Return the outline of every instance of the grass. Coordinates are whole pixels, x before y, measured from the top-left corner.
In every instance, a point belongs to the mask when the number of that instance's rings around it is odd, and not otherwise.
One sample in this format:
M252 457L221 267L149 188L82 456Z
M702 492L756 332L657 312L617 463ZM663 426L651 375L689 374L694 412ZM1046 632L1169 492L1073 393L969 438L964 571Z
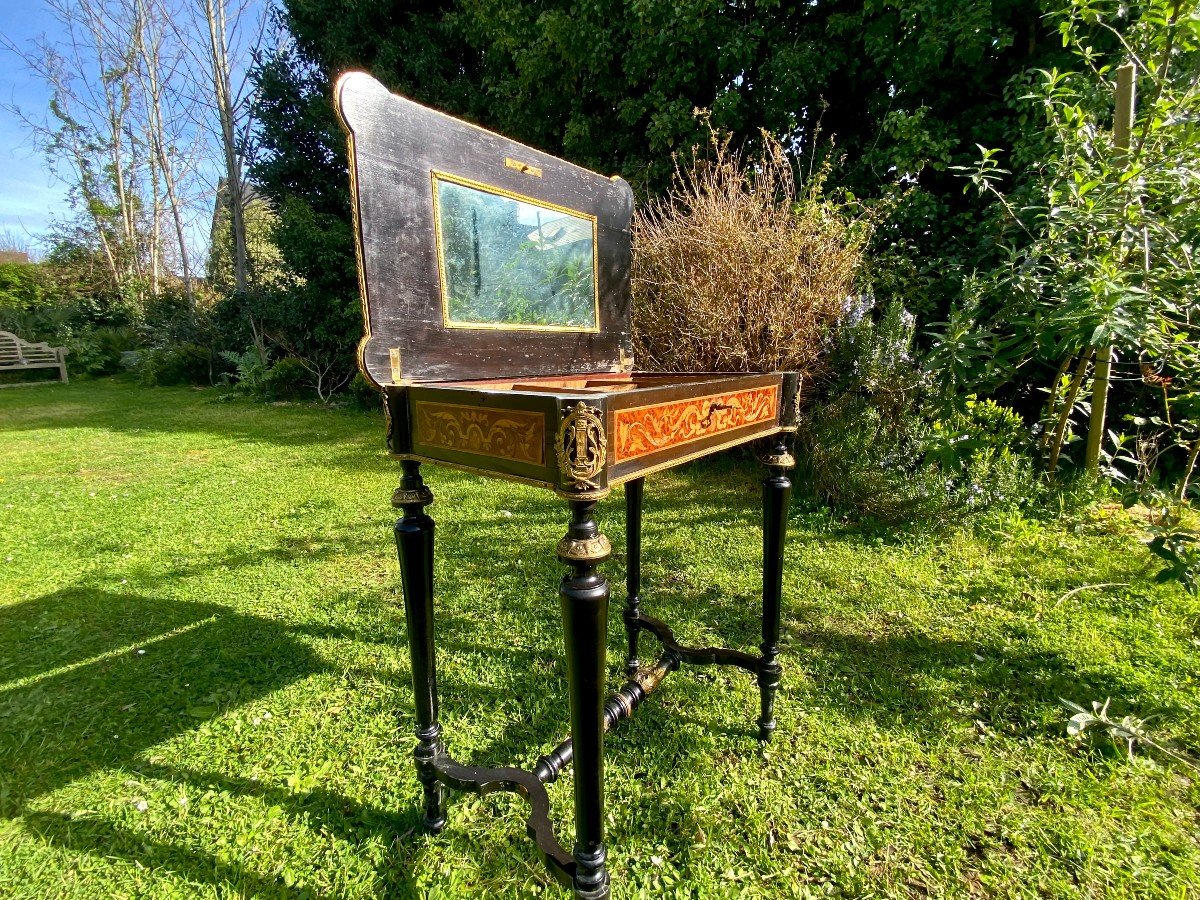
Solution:
M454 795L447 831L432 838L420 832L408 663L388 503L397 468L382 455L379 417L342 411L218 401L214 390L153 389L97 382L0 391L0 889L3 897L563 897L536 860L516 797ZM732 669L682 671L608 739L607 822L615 897L1193 897L1200 891L1200 791L1194 770L1156 757L1072 741L1060 701L1113 698L1112 714L1156 715L1155 732L1194 752L1200 744L1200 603L1152 579L1157 567L1122 515L1099 513L1049 525L1011 515L938 538L863 535L797 503L790 524L778 734L765 751L753 739L757 694L748 676ZM442 719L452 753L466 762L527 765L562 736L567 717L553 546L565 528L564 506L547 492L430 468L439 538L436 567ZM647 488L645 606L690 642L756 645L759 583L758 471L735 457L652 477ZM608 669L619 684L621 553L606 568L614 583ZM570 846L570 777L550 788L564 843ZM614 546L624 541L619 495L599 509Z

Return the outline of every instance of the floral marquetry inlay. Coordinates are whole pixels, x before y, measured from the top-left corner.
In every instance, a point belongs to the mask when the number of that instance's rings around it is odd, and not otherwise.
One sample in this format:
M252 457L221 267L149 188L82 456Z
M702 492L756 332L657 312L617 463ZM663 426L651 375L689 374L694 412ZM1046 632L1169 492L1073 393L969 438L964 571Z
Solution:
M534 464L543 464L545 447L544 416L539 413L516 410L492 409L419 401L415 405L416 420L415 441L423 445Z
M775 385L615 411L614 416L615 461L627 460L751 425L773 422L777 417L779 388Z

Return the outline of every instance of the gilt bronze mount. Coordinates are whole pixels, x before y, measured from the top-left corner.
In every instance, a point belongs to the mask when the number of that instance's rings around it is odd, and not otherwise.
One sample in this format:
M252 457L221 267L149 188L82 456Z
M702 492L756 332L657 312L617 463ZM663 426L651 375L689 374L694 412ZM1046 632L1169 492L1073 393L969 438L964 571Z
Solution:
M604 468L607 443L602 411L580 401L568 410L558 428L555 447L557 459L563 482L562 493L567 497L600 499L608 493L607 489L601 490L595 479Z

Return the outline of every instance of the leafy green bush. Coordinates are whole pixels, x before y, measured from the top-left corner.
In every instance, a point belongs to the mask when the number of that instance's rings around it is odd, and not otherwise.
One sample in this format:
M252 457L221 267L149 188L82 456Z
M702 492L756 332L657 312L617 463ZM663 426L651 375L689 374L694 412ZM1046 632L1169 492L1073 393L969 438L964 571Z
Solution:
M367 380L359 371L351 380L347 388L347 398L351 406L365 410L378 411L380 407L381 392Z
M256 399L267 399L266 388L267 377L270 370L269 361L253 347L241 352L223 351L221 356L233 366L233 372L227 374L222 378L222 383L232 382L237 391Z
M1156 574L1157 582L1178 581L1192 596L1200 592L1200 533L1183 525L1173 517L1166 517L1165 521L1148 529L1150 538L1147 544L1149 550L1166 562L1166 566Z
M119 370L120 353L140 346L137 326L141 321L131 305L121 299L90 293L88 284L78 279L78 272L64 263L51 261L44 263L18 263L0 264L0 329L11 331L28 341L49 343L54 346L66 346L70 352L69 366L72 373L97 375L110 374Z
M209 306L201 304L192 305L180 287L164 286L159 294L148 296L141 307L140 324L149 339L155 344L162 347L183 343L211 343L216 334L211 325L212 317Z
M77 308L69 305L46 304L28 308L0 306L0 330L6 330L16 334L28 341L44 341L56 346L66 344L77 329L84 326L85 319Z
M129 326L103 326L98 328L80 331L66 342L68 353L68 364L72 373L99 376L115 374L121 371L121 354L139 347L139 337L136 330Z
M1057 25L1065 55L1063 66L1031 71L1018 82L1038 158L1023 158L1031 146L1015 143L1011 157L984 145L974 166L954 166L994 207L997 243L1012 245L1005 261L974 283L978 295L953 312L939 339L939 355L958 364L944 370L966 390L1020 389L1040 380L1048 388L1043 441L1047 471L1053 475L1067 459L1066 449L1080 434L1079 422L1088 420L1083 467L1097 473L1109 415L1122 409L1148 421L1160 398L1125 367L1139 364L1166 389L1173 379L1200 380L1196 302L1194 253L1200 226L1200 93L1197 88L1199 26L1194 5L1171 0L1145 0L1137 4L1091 0L1070 0L1046 18ZM1163 436L1177 443L1165 459L1173 469L1196 439L1167 424ZM1114 70L1103 57L1117 48L1125 64ZM1195 456L1190 456L1180 488L1183 493ZM1010 158L1014 171L1001 167Z
M942 524L998 504L1018 502L1033 490L1029 466L1021 451L1028 438L1019 415L989 400L968 400L964 409L942 415L931 378L914 354L915 319L899 304L892 304L877 318L872 316L873 301L868 297L849 301L841 324L829 343L828 374L809 399L798 436L801 456L815 494L836 507L883 524Z
M1018 413L991 400L968 397L964 409L952 411L943 418L933 419L924 462L935 464L955 480L955 503L970 511L1031 499L1037 492L1028 455L1030 441L1029 430Z
M142 353L137 369L137 375L140 382L149 386L191 384L212 384L216 371L216 362L210 349L194 343L183 343L167 348L153 348Z
M296 400L313 393L313 375L303 361L294 357L285 357L272 364L265 362L256 349L251 348L241 353L225 352L221 355L236 368L231 377L237 392L258 400Z
M45 285L38 266L28 263L0 263L0 313L27 311L43 304L45 292Z
M269 399L282 400L294 400L313 392L313 376L301 360L294 357L285 357L271 366L265 377L263 388L265 394Z

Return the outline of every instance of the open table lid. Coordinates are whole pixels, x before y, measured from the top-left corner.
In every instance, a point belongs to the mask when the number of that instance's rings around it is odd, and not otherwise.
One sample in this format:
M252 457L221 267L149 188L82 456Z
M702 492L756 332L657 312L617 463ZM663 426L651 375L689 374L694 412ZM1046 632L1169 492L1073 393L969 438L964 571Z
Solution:
M393 94L367 73L343 74L336 87L336 108L348 135L356 242L366 335L358 348L362 373L377 386L415 382L625 371L632 369L629 280L632 191L622 178L607 178Z

